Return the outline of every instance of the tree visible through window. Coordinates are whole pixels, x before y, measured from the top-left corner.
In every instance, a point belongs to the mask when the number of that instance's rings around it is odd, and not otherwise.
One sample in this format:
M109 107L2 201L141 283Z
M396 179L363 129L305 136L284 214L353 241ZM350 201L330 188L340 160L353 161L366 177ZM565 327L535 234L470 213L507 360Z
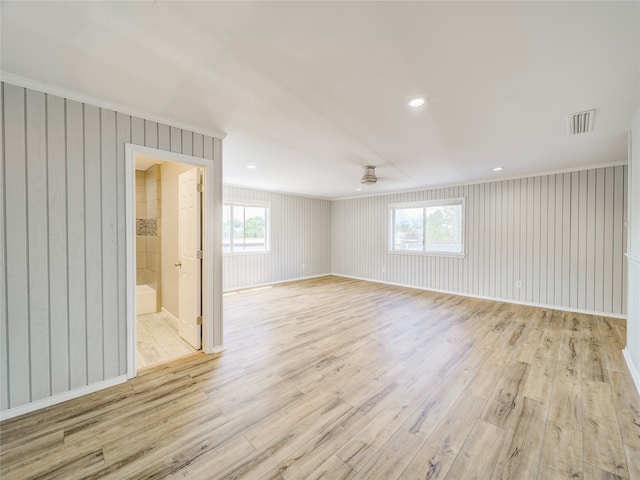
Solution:
M463 198L438 201L416 202L409 204L398 204L390 206L391 227L391 251L434 254L463 254Z
M256 205L232 203L225 203L223 209L223 251L229 253L236 252L252 252L269 251L269 245L268 236L269 232L268 224L269 214L269 206L265 205Z

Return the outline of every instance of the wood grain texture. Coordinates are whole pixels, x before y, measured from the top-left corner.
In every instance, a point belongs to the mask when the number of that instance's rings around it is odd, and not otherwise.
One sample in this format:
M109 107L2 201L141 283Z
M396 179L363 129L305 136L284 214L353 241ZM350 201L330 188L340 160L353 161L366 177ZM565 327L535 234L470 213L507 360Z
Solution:
M626 371L610 370L606 361L602 366L607 375L585 376L582 369L593 371L595 347L599 356L619 350L618 330L624 331L624 321L559 312L358 281L330 276L225 295L227 352L214 357L197 353L141 371L138 377L124 384L0 424L0 474L3 480L33 478L114 478L309 479L463 479L638 478L637 422L640 400ZM581 340L575 356L561 339L575 338ZM530 344L526 357L520 354Z
M626 282L624 248L624 190L628 167L623 165L575 172L409 192L333 201L331 216L331 272L346 276L531 303L621 314L626 312ZM465 258L420 255L408 255L389 252L388 204L465 197L464 232Z

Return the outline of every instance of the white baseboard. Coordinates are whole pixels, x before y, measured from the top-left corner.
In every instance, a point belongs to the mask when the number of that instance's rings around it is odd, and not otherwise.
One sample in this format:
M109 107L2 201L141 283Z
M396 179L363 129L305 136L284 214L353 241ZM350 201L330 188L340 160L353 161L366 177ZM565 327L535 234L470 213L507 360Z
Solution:
M640 395L640 375L630 356L628 348L624 348L622 352L635 385L638 392Z
M328 276L333 274L328 273L324 274L293 278L284 280L277 281L258 284L247 285L223 290L223 294L229 293L236 292L244 290L248 290L257 288L266 287L279 284L286 283L303 280L316 278Z
M161 307L161 312L166 315L170 317L172 321L178 322L178 318L173 314L167 310L166 311L165 307Z
M123 383L127 381L127 374L116 377L55 395L23 405L5 410L0 412L0 421L2 421L39 410L48 407L98 391L107 388Z
M544 304L514 300L497 297L493 297L439 289L429 288L420 286L404 284L368 278L351 276L337 273L331 273L330 275L346 278L390 285L421 290L481 299L513 304L556 310L614 318L627 319L626 315L619 314L608 312L603 312L580 309L556 305Z
M225 348L224 345L220 345L215 347L214 347L211 352L205 352L208 354L216 354L221 353L226 350L226 346Z

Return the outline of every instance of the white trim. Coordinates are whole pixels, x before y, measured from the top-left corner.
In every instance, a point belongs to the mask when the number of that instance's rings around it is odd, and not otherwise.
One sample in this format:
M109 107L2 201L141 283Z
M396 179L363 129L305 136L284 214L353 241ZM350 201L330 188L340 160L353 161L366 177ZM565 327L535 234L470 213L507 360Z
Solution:
M48 407L111 387L117 385L124 383L128 380L127 375L122 375L117 377L112 378L58 394L39 400L0 412L0 421L4 421L15 417L29 413Z
M389 223L388 228L388 253L394 254L432 256L462 258L466 257L465 247L466 207L466 202L465 197L451 197L449 198L437 199L407 202L393 203L388 203L388 219ZM426 250L428 244L426 240L427 229L426 226L426 209L435 206L456 206L461 205L460 226L460 238L461 252L455 252ZM408 208L423 208L423 250L418 251L394 249L395 232L395 211L399 209L405 209Z
M220 220L219 215L215 215L214 172L215 152L214 160L190 156L127 143L125 147L126 154L125 161L126 188L125 193L126 227L127 277L127 374L129 379L136 376L136 326L135 303L135 205L134 201L135 191L135 156L139 154L153 157L166 161L189 164L204 168L203 206L203 277L202 288L203 302L202 321L203 353L216 353L222 344L222 338L217 338L213 332L217 329L222 332L222 317L214 303L214 283L215 274L214 267L215 257L222 255L216 247L214 231L214 223Z
M425 200L412 201L408 202L390 203L388 205L389 209L396 208L417 208L424 207L441 206L456 205L461 204L464 208L465 197L451 197L449 198Z
M621 351L624 357L628 368L637 390L640 395L640 375L633 362L630 355L628 348L625 348Z
M390 285L421 290L448 294L481 299L526 306L571 312L576 313L607 317L612 318L627 319L626 315L619 314L608 312L593 311L573 308L563 306L520 301L496 297L485 296L447 290L430 288L420 286L404 284L379 280L334 273L328 274L329 275L346 278Z
M137 315L136 296L136 252L135 243L136 239L135 198L135 157L130 144L125 144L125 241L126 263L125 271L126 307L127 359L127 378L134 378L136 374L136 343L137 335L136 330L137 326L135 320Z
M232 288L224 290L223 291L224 294L239 292L244 290L248 290L276 285L286 283L304 280L323 277L333 275L335 274L327 273L325 274L313 275L309 276L292 278L292 279L283 280L258 284L255 284Z
M327 197L308 195L299 193L295 193L287 191L252 186L242 185L230 183L224 183L224 187L234 188L238 188L255 191L261 192L265 192L284 195L311 199L327 201L333 201L334 199ZM226 197L222 200L226 201Z
M271 254L271 201L250 201L233 198L228 198L223 200L223 220L224 218L224 210L228 205L231 224L233 224L233 211L234 207L251 208L260 208L265 210L264 241L265 247L263 250L237 251L233 250L234 246L234 241L232 241L233 233L234 228L230 229L229 242L229 250L224 250L224 241L222 241L223 256L236 255Z
M627 257L628 263L638 265L640 266L640 256L629 253L626 253L625 256Z
M447 188L451 188L494 183L512 180L540 177L545 176L558 174L575 172L627 165L629 162L625 161L612 162L586 166L581 166L555 170L503 177L495 178L487 178L469 182L444 184L418 187L412 189L402 190L397 190L385 192L367 194L355 195L344 197L329 198L332 201L348 200L389 195L398 195L407 193L432 191Z
M166 315L170 317L172 321L177 322L178 322L178 318L172 313L167 310L166 309L165 307L161 307L161 312Z
M230 204L232 205L256 207L271 207L271 201L251 200L242 199L235 197L225 197L223 200L223 204L226 205Z
M114 102L109 101L70 89L65 88L31 79L0 70L0 80L14 85L80 102L130 115L169 126L171 126L223 140L227 134L221 131L204 129L194 126L177 122L171 119L140 110Z

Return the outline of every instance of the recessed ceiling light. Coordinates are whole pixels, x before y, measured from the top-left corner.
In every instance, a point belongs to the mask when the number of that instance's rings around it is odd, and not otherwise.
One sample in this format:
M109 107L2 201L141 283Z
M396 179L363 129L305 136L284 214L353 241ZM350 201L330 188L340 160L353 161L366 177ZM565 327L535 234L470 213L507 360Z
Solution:
M362 191L362 188L356 188L356 191Z
M425 104L425 99L421 97L420 97L412 99L409 103L409 106L414 107L414 108L419 107Z
M256 169L256 165L254 164L249 164L245 167L248 169Z
M503 169L503 167L497 166L499 167L494 167L493 170L495 172L502 171Z

